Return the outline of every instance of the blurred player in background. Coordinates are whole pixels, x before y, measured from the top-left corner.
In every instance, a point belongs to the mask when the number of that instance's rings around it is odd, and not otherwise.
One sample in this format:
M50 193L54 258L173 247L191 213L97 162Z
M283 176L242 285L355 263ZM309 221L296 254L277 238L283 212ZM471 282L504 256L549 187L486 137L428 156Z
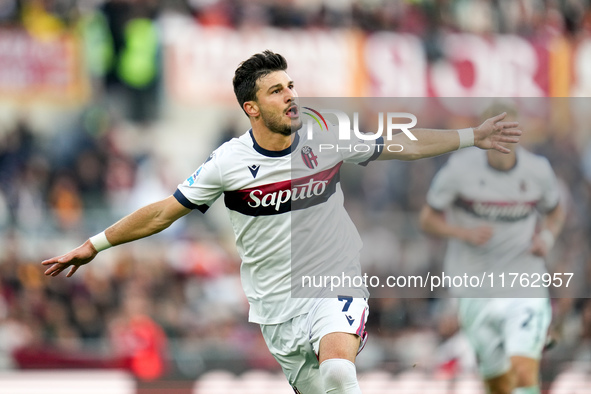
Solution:
M410 141L402 132L384 143L383 139L354 141L369 147L358 151L336 150L321 152L319 145L323 143L339 144L338 133L315 130L312 137L298 131L302 126L294 83L286 73L287 63L281 55L266 51L244 61L234 73L234 90L240 106L249 118L252 128L240 137L223 144L170 197L137 210L67 254L44 261L47 275L55 276L71 266L67 276L72 276L81 265L89 263L101 250L149 236L163 230L175 221L195 209L205 212L222 194L235 231L237 248L242 259L241 276L243 287L250 304L249 321L260 324L267 345L279 363L295 392L304 394L333 393L351 394L360 393L354 361L365 340L365 323L368 315L367 288L353 289L351 294L339 297L291 298L292 260L301 260L299 266L322 269L328 267L348 275L359 275L361 271L359 261L360 237L344 209L342 191L339 184L339 168L344 161L364 165L376 158L410 160L438 155L471 145L508 152L500 143L517 142L521 133L514 122L502 122L503 114L487 120L479 127L460 130L412 130L418 141ZM300 222L300 231L305 237L305 243L293 243L292 222ZM394 144L396 153L388 151L389 144Z
M512 277L509 273L526 274L531 280L546 272L544 258L552 247L563 226L565 214L559 203L559 193L556 177L547 159L533 154L514 144L505 144L512 151L505 155L495 151L465 150L452 155L447 163L437 174L433 180L420 216L420 225L426 233L450 239L444 265L444 274L454 276L492 274L495 281L492 286L488 283L478 290L456 287L451 289L452 295L459 297L459 318L461 326L476 353L480 372L491 394L540 394L539 373L540 360L552 314L547 287L526 288L517 283L511 288ZM513 118L516 114L515 110L505 105L495 105L487 113L505 109ZM537 230L537 212L544 216ZM499 278L504 272L506 280L503 287Z

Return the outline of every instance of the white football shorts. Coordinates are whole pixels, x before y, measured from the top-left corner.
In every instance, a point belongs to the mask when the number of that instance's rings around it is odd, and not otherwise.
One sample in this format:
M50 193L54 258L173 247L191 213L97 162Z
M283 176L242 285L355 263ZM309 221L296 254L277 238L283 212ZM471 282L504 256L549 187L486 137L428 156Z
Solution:
M369 312L369 308L366 299L343 296L336 298L326 298L318 299L314 304L310 312L295 317L283 323L271 325L261 325L262 334L270 351L281 366L286 377L296 393L311 394L324 394L324 390L319 372L318 353L320 341L325 335L335 332L344 332L358 335L362 338L359 348L359 353L366 343L367 337L365 326Z
M476 353L481 376L486 379L492 378L506 373L510 368L510 356L521 356L540 360L552 314L549 298L510 298L484 299L459 299L459 323Z

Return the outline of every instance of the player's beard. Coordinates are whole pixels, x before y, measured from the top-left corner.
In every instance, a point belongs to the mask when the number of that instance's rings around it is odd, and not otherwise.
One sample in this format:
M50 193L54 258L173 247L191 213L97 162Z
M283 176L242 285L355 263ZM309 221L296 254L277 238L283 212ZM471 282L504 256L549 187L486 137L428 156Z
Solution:
M286 136L289 136L293 134L301 128L303 124L300 118L295 119L286 124L283 120L283 113L278 116L276 114L266 113L261 107L261 114L263 121L265 125L271 132L279 134Z

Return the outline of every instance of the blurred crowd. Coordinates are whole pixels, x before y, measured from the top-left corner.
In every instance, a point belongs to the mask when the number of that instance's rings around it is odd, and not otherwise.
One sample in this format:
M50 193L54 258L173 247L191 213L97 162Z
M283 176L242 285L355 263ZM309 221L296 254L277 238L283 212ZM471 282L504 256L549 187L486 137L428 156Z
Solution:
M561 34L575 41L591 33L591 2L587 0L397 0L292 0L286 1L248 0L3 0L0 5L0 28L24 29L33 38L41 41L54 39L65 33L73 33L82 39L86 67L93 78L93 94L96 99L105 99L104 94L117 105L128 119L147 125L160 115L163 64L162 53L164 42L162 23L167 16L180 15L204 27L223 27L246 31L269 27L292 29L345 29L368 32L389 31L413 34L421 39L427 59L432 62L444 57L442 37L449 32L467 32L487 36L493 34L515 34L541 40Z
M264 0L5 0L0 2L0 28L26 28L32 36L47 40L65 30L80 29L91 51L89 67L98 85L93 93L100 97L84 110L69 127L50 134L38 131L25 114L14 124L3 124L0 134L0 252L0 369L44 367L79 367L124 366L145 380L171 375L191 378L210 368L223 367L239 372L251 368L279 368L268 353L257 326L247 323L247 304L240 285L236 252L211 219L196 212L154 238L103 252L98 263L79 271L74 278L45 278L40 261L77 245L137 207L172 193L180 179L171 179L164 161L145 148L146 133L133 133L105 101L127 103L126 118L142 126L158 118L160 72L158 17L167 12L185 13L204 26L307 28L355 28L367 31L390 30L412 33L424 38L432 58L439 56L435 44L439 30L530 35L551 30L574 36L591 33L591 0L430 0L398 1L376 0L295 0L279 2ZM343 174L347 206L365 241L364 269L375 275L422 273L439 269L445 242L424 237L417 229L417 215L434 172L447 160L443 157L414 163L394 162L377 164L363 176ZM412 298L371 298L370 342L360 359L360 368L382 367L397 372L422 359L421 367L454 373L474 366L458 332L452 306L419 293ZM590 130L545 134L528 148L549 158L560 180L569 214L566 227L550 258L552 271L577 273L584 289L591 281L591 153ZM560 341L548 356L550 360L571 361L591 355L591 304L588 293L564 294L554 300L554 332ZM547 371L561 364L547 362Z
M74 26L80 18L99 9L111 19L126 18L130 16L155 18L166 12L176 12L191 15L200 25L248 28L259 26L271 26L285 28L357 28L368 31L391 30L413 33L422 36L431 34L439 29L478 32L530 34L549 25L567 32L574 33L591 28L590 4L588 0L399 0L291 0L283 1L261 0L4 0L0 6L0 22L4 25L22 25L36 32L53 31Z

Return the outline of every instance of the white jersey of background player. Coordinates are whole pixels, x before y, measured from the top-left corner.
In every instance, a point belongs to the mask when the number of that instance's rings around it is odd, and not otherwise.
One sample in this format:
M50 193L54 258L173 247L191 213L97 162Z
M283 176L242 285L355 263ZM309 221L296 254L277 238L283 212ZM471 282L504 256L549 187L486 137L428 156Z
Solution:
M541 392L538 385L539 361L552 315L547 290L542 284L541 275L546 272L543 258L552 246L562 227L564 215L559 203L558 185L548 160L513 145L511 154L504 155L470 149L455 153L434 178L427 196L427 204L421 212L421 226L427 233L450 238L444 265L444 274L452 276L477 275L480 279L485 272L486 281L482 288L453 287L449 290L459 298L459 314L460 324L476 353L480 371L491 394L535 394ZM526 273L529 279L539 278L538 287L520 287L519 279L510 287L513 278L510 273ZM536 230L538 213L544 215L540 231ZM492 272L494 281L491 286L488 277ZM504 288L499 276L505 274ZM505 297L501 298L469 298L465 297Z
M427 205L438 211L446 211L446 219L450 224L469 230L470 236L487 238L485 242L475 244L456 237L450 238L443 266L445 274L451 276L475 275L480 279L485 272L484 283L476 289L468 286L452 286L449 291L457 297L548 297L548 289L542 285L541 275L547 272L543 257L531 253L532 242L536 229L538 214L546 214L558 207L559 193L556 177L547 160L520 147L515 147L515 166L507 170L500 170L490 165L486 152L470 148L453 154L447 163L435 176L427 196ZM513 282L510 273L527 273L531 281L539 277L540 287L521 287L521 280Z
M103 249L158 233L195 208L203 210L223 192L233 222L238 247L243 260L242 279L251 304L251 320L260 322L263 335L270 351L280 364L295 392L306 394L360 394L354 363L361 341L363 325L367 316L367 303L364 298L338 297L319 298L315 301L290 299L286 293L295 266L303 275L305 267L311 276L322 271L325 265L334 268L336 262L340 271L359 272L357 257L345 254L356 253L360 245L357 236L342 207L342 195L338 186L338 169L343 159L359 163L372 159L376 151L343 156L335 154L321 155L315 148L317 141L306 141L296 132L302 125L294 83L286 73L287 63L281 55L267 51L252 56L238 67L233 80L235 94L252 127L252 131L225 145L170 197L137 210L67 254L46 260L42 264L50 266L44 274L55 276L71 266L67 276L73 275L80 266L88 263ZM501 143L518 141L521 131L515 129L517 122L503 122L504 113L487 120L474 129L452 130L412 129L417 141L410 141L402 132L385 142L378 158L408 160L434 156L472 145L485 149L509 152ZM287 253L286 238L301 248L304 265L289 265L294 253ZM290 189L292 198L297 191L298 199L289 206L281 201ZM305 213L296 221L303 227L292 226L299 213ZM332 213L339 214L339 218L327 218ZM300 200L304 186L306 198ZM293 178L290 173L293 168L297 173ZM305 209L296 209L301 202Z

